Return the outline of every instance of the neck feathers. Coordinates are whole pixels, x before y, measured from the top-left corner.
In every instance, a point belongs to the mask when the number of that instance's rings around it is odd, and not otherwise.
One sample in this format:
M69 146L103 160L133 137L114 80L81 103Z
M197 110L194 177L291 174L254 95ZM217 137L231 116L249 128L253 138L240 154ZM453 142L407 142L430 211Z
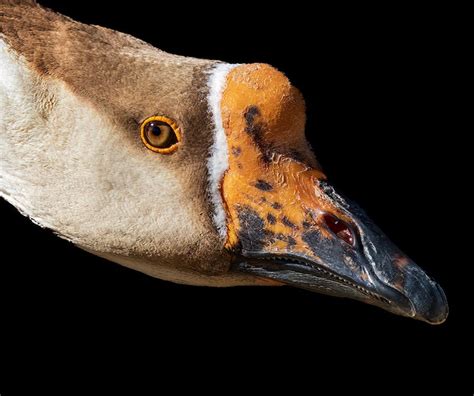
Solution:
M36 1L34 0L0 0L0 6L36 6L38 5Z

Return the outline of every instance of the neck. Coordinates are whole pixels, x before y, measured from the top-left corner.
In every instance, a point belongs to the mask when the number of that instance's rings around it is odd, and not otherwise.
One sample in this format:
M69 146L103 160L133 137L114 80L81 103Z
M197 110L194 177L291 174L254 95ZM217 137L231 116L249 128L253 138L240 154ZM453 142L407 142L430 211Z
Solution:
M0 109L0 195L14 205L23 213L42 226L56 230L64 237L73 241L80 237L82 233L70 224L74 217L71 211L75 200L71 195L78 192L78 185L87 189L88 169L98 159L93 155L103 155L92 150L93 133L92 124L106 126L97 113L89 105L72 94L62 82L42 77L29 67L4 41L0 39Z
M201 274L226 274L231 262L212 221L212 209L207 197L208 178L207 161L212 133L205 88L213 62L169 55L131 37L105 29L77 23L39 7L26 11L19 6L11 7L0 1L0 195L39 225L46 227L90 252L163 279L194 284L254 284L254 277L226 275L210 278ZM137 138L138 125L147 115L167 113L182 123L187 143L175 156L161 157L145 149ZM188 116L189 111L199 116Z
M217 239L211 224L204 223L202 214L209 210L198 197L205 197L205 181L200 187L193 178L177 169L160 168L157 158L143 149L116 127L107 113L98 112L94 104L74 94L69 86L60 80L39 74L0 38L0 179L0 196L16 207L20 212L42 227L48 228L87 251L156 277L182 283L211 285L253 283L252 279L230 276L209 278L201 274L207 272L227 272L228 261L220 252L221 242ZM193 253L205 257L200 268L186 268L185 263ZM184 191L177 180L181 177L194 181L192 185L195 191ZM164 190L174 200L159 201ZM189 172L196 174L196 170L188 164ZM159 178L149 177L157 174L159 168Z

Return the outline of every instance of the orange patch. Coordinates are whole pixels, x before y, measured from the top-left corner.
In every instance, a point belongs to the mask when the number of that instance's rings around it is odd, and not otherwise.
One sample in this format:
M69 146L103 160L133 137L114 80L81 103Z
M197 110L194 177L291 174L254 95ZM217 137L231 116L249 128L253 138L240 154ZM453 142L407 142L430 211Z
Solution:
M409 257L399 255L394 258L393 262L395 266L402 270L410 263L410 260L407 258Z
M229 154L229 168L224 177L222 185L222 193L228 215L228 236L226 246L231 249L239 244L239 232L246 225L240 224L242 211L258 214L257 223L263 222L264 233L272 236L265 241L264 250L277 254L289 251L303 251L307 254L315 256L301 239L303 229L317 225L321 220L318 216L318 211L326 211L335 215L344 220L344 214L339 213L317 188L317 180L325 178L304 136L305 118L305 106L302 96L283 74L270 66L262 64L237 66L229 73L221 102L222 117L227 139ZM333 236L322 227L322 237Z

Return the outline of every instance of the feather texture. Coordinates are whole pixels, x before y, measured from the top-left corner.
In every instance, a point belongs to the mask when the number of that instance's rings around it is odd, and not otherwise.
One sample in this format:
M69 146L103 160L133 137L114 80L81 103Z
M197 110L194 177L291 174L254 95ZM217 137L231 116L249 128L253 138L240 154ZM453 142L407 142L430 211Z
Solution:
M37 0L0 0L0 5L6 5L15 6L19 5L24 6L34 6L38 5L36 1Z

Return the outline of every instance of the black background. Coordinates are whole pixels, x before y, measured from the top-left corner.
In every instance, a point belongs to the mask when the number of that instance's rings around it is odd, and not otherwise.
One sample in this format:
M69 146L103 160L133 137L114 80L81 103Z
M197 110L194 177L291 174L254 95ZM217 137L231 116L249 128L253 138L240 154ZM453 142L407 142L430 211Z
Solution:
M79 21L98 24L135 35L170 53L237 62L268 62L285 73L306 97L308 118L307 135L332 183L362 206L384 231L444 287L450 304L450 318L440 327L395 316L361 303L322 296L291 288L249 288L215 289L181 286L154 279L92 256L30 223L5 202L0 202L3 246L16 258L1 262L2 357L14 372L30 373L45 365L46 356L66 369L79 355L90 364L116 360L124 369L151 358L150 370L163 362L169 371L188 374L203 369L208 372L200 378L207 387L217 378L227 379L230 385L252 379L267 386L289 383L295 389L304 384L315 391L324 371L342 379L332 384L338 389L352 373L358 373L358 380L344 384L354 388L370 388L375 375L387 385L403 384L408 378L423 385L444 384L456 387L463 383L469 364L460 361L472 358L472 344L464 337L470 327L466 322L473 310L462 305L472 300L469 289L463 286L473 261L456 257L464 248L458 238L463 232L453 224L464 216L463 201L449 202L456 189L452 161L459 157L452 108L457 53L450 18L443 9L415 9L343 7L310 10L296 4L266 7L246 2L211 6L139 2L99 9L96 1L67 2L46 0L41 2Z

